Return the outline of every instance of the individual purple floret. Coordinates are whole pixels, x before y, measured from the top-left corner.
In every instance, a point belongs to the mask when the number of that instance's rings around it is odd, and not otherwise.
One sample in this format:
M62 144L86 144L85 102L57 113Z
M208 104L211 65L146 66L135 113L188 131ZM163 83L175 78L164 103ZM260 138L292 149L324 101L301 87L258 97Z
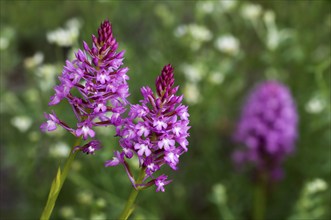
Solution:
M182 104L183 95L177 96L176 94L179 87L174 87L174 78L173 69L170 64L164 67L160 75L156 80L156 95L152 91L150 87L142 87L141 92L144 98L139 102L142 104L131 105L128 118L124 119L122 125L117 127L117 134L120 138L120 144L122 148L122 152L116 152L113 160L107 161L105 166L115 166L119 164L123 164L127 171L129 177L133 182L133 187L146 187L155 184L157 188L156 191L164 191L164 186L170 182L164 174L156 178L153 175L157 171L165 164L176 171L179 161L179 157L187 151L189 123L188 116L187 107ZM134 180L129 167L124 158L132 158L133 154L138 155L139 163L146 175L143 183L137 184ZM153 180L147 182L148 177Z
M167 178L167 176L163 174L164 175L162 175L155 179L155 183L156 187L157 187L156 192L162 191L163 192L165 191L164 186L170 183L172 181L170 180L166 180Z
M123 59L124 52L116 52L118 44L113 36L112 30L110 22L106 20L101 25L98 30L98 37L92 35L92 44L91 49L85 41L84 44L84 50L78 50L73 61L67 61L59 78L60 84L54 87L55 95L51 97L50 105L56 105L63 99L67 99L72 108L77 120L76 127L70 127L56 116L54 112L51 114L45 114L47 121L40 126L42 131L52 131L56 129L56 125L60 125L77 137L82 137L84 140L95 137L94 126L120 125L121 121L121 114L125 112L125 108L128 103L126 99L129 96L127 80L130 78L126 75L128 68L121 68ZM94 152L83 151L87 153L92 153Z
M281 165L286 156L294 151L294 144L297 137L297 123L298 119L295 104L287 87L276 81L267 81L260 84L256 87L248 98L242 112L241 118L239 122L234 136L236 141L243 144L244 147L235 151L233 155L233 159L236 164L240 166L247 164L252 164L257 175L262 175L272 180L277 180L281 179L283 174Z
M101 143L97 140L93 140L88 143L80 147L80 146L75 147L74 150L75 151L79 150L83 152L83 153L90 154L94 154L96 150L102 149L101 148Z

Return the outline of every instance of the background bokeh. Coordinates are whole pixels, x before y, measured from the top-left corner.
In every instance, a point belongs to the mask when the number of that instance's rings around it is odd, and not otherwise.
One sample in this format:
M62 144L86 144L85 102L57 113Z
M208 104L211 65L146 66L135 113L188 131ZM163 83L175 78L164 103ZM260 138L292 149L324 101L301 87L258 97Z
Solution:
M191 131L189 151L181 157L180 167L177 172L166 171L173 182L167 186L165 193L156 193L153 187L139 194L133 219L252 219L254 183L249 172L237 172L231 160L231 154L236 147L231 138L243 103L247 94L256 83L268 79L277 79L289 87L296 102L299 119L299 137L296 143L296 152L284 162L285 178L273 186L266 196L266 219L330 219L330 136L330 67L331 5L329 1L113 1L9 1L1 0L0 40L1 70L0 91L1 137L0 142L1 180L0 191L1 219L38 219L45 203L52 179L73 143L73 136L60 129L53 133L42 134L38 128L43 121L43 112L49 112L48 101L66 59L72 59L73 52L82 47L82 41L91 42L91 34L95 34L100 23L108 18L113 25L113 32L121 48L126 51L124 65L129 67L131 102L135 104L141 97L139 88L144 85L153 86L155 79L165 64L170 63L175 67L175 77L189 107ZM102 128L96 132L105 147L95 155L79 155L60 195L54 211L54 219L114 219L120 213L131 189L131 185L122 167L104 168L104 162L112 157L113 150L119 147L112 128ZM71 108L65 101L55 108L58 116L70 121L73 117Z

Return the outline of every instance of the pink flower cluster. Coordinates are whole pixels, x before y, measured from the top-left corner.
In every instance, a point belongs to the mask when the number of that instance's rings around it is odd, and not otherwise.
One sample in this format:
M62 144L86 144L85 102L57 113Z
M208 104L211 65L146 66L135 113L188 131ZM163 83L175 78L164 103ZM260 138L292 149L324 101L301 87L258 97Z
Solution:
M77 137L82 137L84 140L95 137L94 126L100 126L117 125L121 123L121 119L120 115L126 111L127 100L125 99L129 96L127 80L130 78L126 75L128 68L121 68L123 59L124 52L116 52L118 44L113 36L111 25L108 21L103 22L98 30L98 37L92 36L92 45L91 49L85 41L84 44L84 51L80 50L75 54L76 59L72 61L67 60L62 72L62 74L59 78L60 84L54 87L55 95L51 97L50 105L56 105L63 99L67 99L72 108L77 120L76 127L70 127L56 116L54 112L50 114L44 114L47 121L40 126L42 131L50 131L55 130L57 125L61 126Z
M127 163L124 162L124 158L131 158L135 153L138 157L140 165L145 171L146 175L146 179L152 178L151 182L142 183L138 186L148 186L152 181L157 186L157 190L165 191L163 187L167 182L167 176L162 175L156 179L153 174L160 169L160 167L166 164L176 171L180 156L187 151L188 140L187 142L189 126L187 107L181 104L183 96L177 96L176 94L179 87L173 87L174 83L174 77L172 65L166 65L163 69L160 76L156 79L156 95L152 91L150 87L144 87L140 90L144 98L139 102L142 104L131 105L129 116L117 130L117 135L121 137L120 144L122 148L122 152L116 152L113 160L107 161L105 166L114 166L120 164L125 166L130 179L134 180L132 175ZM133 181L133 185L136 186L135 182Z
M174 88L174 75L172 65L166 65L156 80L156 94L147 86L141 89L143 97L139 104L130 104L127 100L129 93L127 81L129 78L126 74L129 68L122 68L124 51L116 53L118 45L113 35L110 22L105 20L98 30L98 37L92 36L92 45L91 49L84 41L84 50L78 50L76 57L73 61L66 61L62 74L59 78L60 84L54 87L55 95L51 97L50 105L56 105L63 99L67 99L77 119L76 127L71 127L57 117L55 113L45 114L46 121L40 127L42 131L52 131L56 129L58 124L77 137L81 137L85 140L92 138L90 142L81 147L77 146L74 150L80 150L85 153L92 154L101 147L99 141L95 139L94 126L115 126L117 134L120 138L121 152L116 151L113 159L106 162L105 166L112 166L123 164L134 187L147 187L155 184L158 191L164 191L164 186L170 182L164 174L154 178L155 173L165 164L176 170L181 155L187 151L189 132L188 108L181 103L184 96L177 96L178 86ZM138 158L140 167L145 171L145 178L142 183L137 184L125 160L133 157L135 154ZM128 117L122 115L128 110ZM147 182L148 178L152 179Z

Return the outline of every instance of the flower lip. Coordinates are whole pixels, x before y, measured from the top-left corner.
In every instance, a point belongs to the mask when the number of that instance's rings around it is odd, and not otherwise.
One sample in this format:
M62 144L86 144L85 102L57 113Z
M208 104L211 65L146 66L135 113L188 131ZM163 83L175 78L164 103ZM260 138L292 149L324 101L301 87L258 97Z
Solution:
M165 120L161 119L163 118L160 118L156 119L154 122L153 120L153 125L156 130L159 131L163 129L167 128L167 123L163 121Z

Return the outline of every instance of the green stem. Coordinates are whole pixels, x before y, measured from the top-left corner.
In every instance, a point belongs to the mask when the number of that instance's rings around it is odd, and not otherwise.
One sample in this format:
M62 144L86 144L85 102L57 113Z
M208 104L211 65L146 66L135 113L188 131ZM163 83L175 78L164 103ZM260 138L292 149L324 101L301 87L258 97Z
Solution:
M57 199L66 178L71 167L72 162L73 162L78 151L73 151L74 147L80 144L81 140L82 139L77 139L67 158L62 172L60 166L59 167L56 176L53 181L50 190L46 204L40 218L40 220L47 220L49 219L51 215Z
M265 180L263 177L259 179L259 180L255 187L254 200L254 220L262 220L266 217L265 216L266 196L266 194L265 196L266 190Z
M132 190L125 206L119 218L121 220L127 220L133 211L134 209L134 203L136 199L138 194L141 189L138 187L137 189L133 188L133 190ZM142 168L139 175L138 179L136 183L139 184L141 184L145 176L145 168Z

